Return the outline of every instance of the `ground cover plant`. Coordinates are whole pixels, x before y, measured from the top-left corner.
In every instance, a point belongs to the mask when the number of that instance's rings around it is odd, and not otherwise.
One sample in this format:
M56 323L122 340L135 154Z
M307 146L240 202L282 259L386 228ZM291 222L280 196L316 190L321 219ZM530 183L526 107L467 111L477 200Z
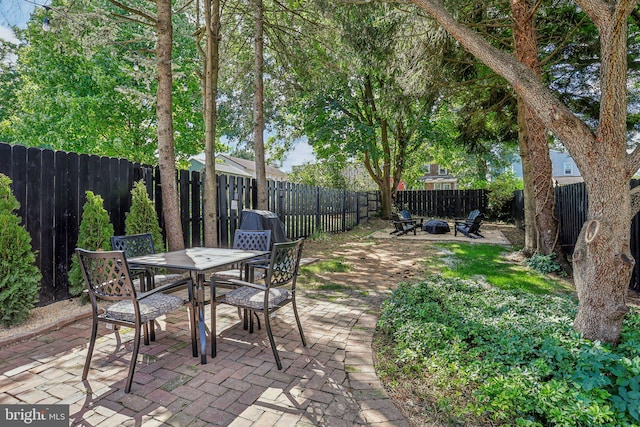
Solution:
M431 275L419 284L402 284L382 306L375 346L378 362L376 371L392 395L405 397L405 413L419 425L430 419L446 425L591 426L640 426L640 315L635 311L627 316L623 325L621 345L614 347L585 339L571 327L578 304L572 294L567 294L561 282L547 279L530 269L527 274L549 282L546 286L521 280L528 268L518 264L515 274L504 260L504 248L487 246L485 255L477 253L481 245L443 245L450 260L442 274ZM485 264L465 271L467 261ZM507 285L509 276L513 281L512 286ZM495 275L507 276L500 281Z

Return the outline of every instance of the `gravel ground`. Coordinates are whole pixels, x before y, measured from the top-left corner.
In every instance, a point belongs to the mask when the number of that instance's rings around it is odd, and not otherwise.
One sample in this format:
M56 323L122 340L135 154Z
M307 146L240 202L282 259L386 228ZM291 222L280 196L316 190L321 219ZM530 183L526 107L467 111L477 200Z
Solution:
M38 330L49 325L65 321L65 319L74 319L80 316L85 315L90 316L91 310L90 304L81 305L75 300L65 300L41 307L37 307L33 309L30 316L27 321L19 325L11 327L7 327L0 325L0 345L2 345L2 341L14 337L22 336Z

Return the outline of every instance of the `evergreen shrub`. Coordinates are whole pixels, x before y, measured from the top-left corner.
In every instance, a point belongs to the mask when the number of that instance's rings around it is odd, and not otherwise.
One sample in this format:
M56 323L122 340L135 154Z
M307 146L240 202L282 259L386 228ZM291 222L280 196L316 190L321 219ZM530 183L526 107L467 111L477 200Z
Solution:
M143 180L141 180L135 183L131 192L132 198L131 210L126 214L125 225L125 231L127 235L147 233L151 233L153 238L154 248L160 253L164 248L162 235L157 216L152 200L150 199Z
M96 195L90 191L86 191L86 201L84 205L78 238L77 247L92 251L101 250L111 250L110 238L114 235L114 229L107 212L103 206L103 200L100 195ZM80 295L86 287L77 256L74 254L68 278L70 295L75 296Z
M15 212L19 207L19 203L10 189L11 179L0 173L0 322L7 326L23 322L29 315L31 310L37 302L41 283L41 274L35 263L35 257L31 245L31 237L24 227L20 225L21 219Z

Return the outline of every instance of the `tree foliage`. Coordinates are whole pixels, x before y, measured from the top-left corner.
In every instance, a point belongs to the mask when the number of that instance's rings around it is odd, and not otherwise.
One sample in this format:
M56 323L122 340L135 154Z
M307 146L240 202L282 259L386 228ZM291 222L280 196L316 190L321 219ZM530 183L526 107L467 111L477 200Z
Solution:
M149 164L157 164L155 153L157 147L155 101L157 83L153 52L155 37L151 29L133 22L115 19L118 9L106 0L102 1L67 3L55 1L50 6L56 12L52 30L45 33L41 27L43 10L36 9L26 29L16 32L22 43L10 50L16 57L11 80L4 73L0 84L4 101L14 97L16 102L3 103L5 113L0 113L0 139L12 143L123 158ZM199 80L193 69L198 66L188 15L182 14L175 17L176 32L174 43L181 47L174 56L173 64L175 73L174 90L175 137L177 150L184 156L198 152L202 147L202 111Z

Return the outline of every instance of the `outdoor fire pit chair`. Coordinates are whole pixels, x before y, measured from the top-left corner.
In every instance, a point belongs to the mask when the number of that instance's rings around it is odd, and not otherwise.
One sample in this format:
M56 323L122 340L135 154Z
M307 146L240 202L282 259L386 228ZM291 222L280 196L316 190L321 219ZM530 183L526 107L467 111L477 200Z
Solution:
M291 303L303 346L307 346L297 309L296 300L296 283L303 245L303 238L292 242L275 243L272 250L268 268L265 275L264 285L236 279L229 280L239 287L226 293L218 302L222 304L226 304L250 311L263 314L264 321L271 347L278 369L282 370L282 366L272 332L270 321L270 314ZM212 319L212 331L216 331L215 319Z
M424 218L421 217L417 218L412 217L412 214L407 210L402 210L400 213L400 218L404 220L412 220L416 222L416 227L420 229L422 229Z
M233 279L247 280L249 275L249 267L252 263L254 267L251 271L255 280L263 278L265 274L255 272L255 266L261 266L257 263L266 264L268 267L269 258L259 260L253 260L249 263L242 263L226 270L214 272L216 288L217 299L223 298L224 294L218 294L217 290L234 289L239 287L228 280ZM251 250L260 251L271 251L271 230L246 230L236 229L234 234L233 249ZM256 315L258 322L258 326L260 329L260 321L258 316ZM247 316L245 316L245 330L247 325ZM238 312L239 316L243 316L239 307Z
M462 221L455 221L454 228L454 236L457 236L457 232L460 232L466 236L470 238L476 238L476 236L484 238L479 232L480 227L484 218L484 214L477 210L472 210L466 220Z
M94 252L76 248L76 252L87 287L92 307L92 315L93 319L91 337L83 372L82 379L86 381L97 336L99 322L134 328L134 334L133 350L127 379L125 387L125 394L130 392L139 350L141 330L142 326L174 310L181 308L187 301L177 296L164 293L176 287L188 285L191 278L159 287L147 292L137 293L132 281L126 257L123 251L100 251ZM98 303L104 301L114 303L105 308L99 307Z
M389 234L394 234L398 236L407 234L408 232L413 231L414 235L416 235L417 224L415 220L411 219L403 219L396 213L391 213L391 219L395 229Z

